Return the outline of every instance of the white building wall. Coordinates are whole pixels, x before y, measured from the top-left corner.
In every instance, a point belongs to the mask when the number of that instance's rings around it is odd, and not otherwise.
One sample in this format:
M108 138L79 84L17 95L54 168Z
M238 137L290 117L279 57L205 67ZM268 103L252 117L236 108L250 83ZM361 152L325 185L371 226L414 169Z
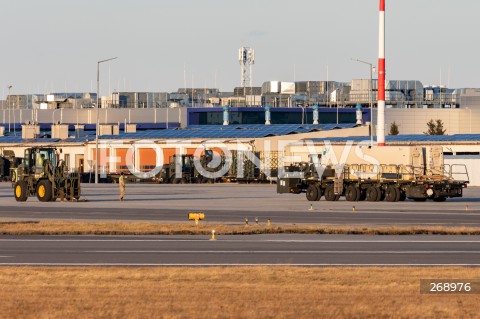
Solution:
M480 108L465 108L463 109L387 109L385 113L385 133L387 136L390 130L391 123L395 122L399 127L400 134L422 134L427 131L427 127L426 123L433 119L433 120L442 119L444 126L447 135L460 134L480 134ZM376 125L376 112L374 112L374 122Z
M474 158L450 157L446 157L444 160L446 165L465 165L468 173L468 178L470 182L468 186L480 186L480 171L478 168L480 165L480 157ZM462 174L453 174L453 177L457 179L462 180L466 179L466 176ZM458 167L452 166L452 173L462 172L462 168L457 166Z

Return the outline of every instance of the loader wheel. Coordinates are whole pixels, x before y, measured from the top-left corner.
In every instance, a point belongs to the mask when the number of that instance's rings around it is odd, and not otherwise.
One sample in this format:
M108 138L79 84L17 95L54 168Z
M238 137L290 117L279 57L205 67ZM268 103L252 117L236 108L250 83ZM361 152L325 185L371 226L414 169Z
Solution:
M41 180L38 185L37 188L37 192L36 190L38 200L42 202L47 202L52 200L52 185L50 181L46 180Z
M400 197L400 191L397 187L393 186L389 186L386 191L385 194L385 200L389 202L394 202L399 201Z
M14 193L16 201L23 202L27 200L28 198L28 187L26 182L22 181L18 181L15 185L14 189Z
M360 199L360 189L352 185L347 187L345 195L347 201L359 201Z
M320 188L316 185L314 184L310 184L307 189L306 192L306 197L308 201L319 201L321 197L321 192Z
M333 185L330 185L326 187L325 192L325 199L328 201L338 201L340 197L340 195L337 195L335 194Z

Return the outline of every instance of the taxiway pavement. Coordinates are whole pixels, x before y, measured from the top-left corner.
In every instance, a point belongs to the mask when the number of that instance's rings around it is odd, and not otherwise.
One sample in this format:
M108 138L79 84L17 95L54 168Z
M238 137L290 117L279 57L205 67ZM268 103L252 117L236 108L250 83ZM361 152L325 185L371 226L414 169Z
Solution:
M226 236L219 235L215 241L209 240L209 236L30 236L12 237L0 236L0 265L57 266L229 266L272 265L316 266L480 266L480 236L356 236L334 235L272 235Z
M206 213L206 222L213 223L242 224L245 218L252 220L257 216L263 224L269 217L275 224L283 223L339 225L399 225L480 226L480 188L466 188L463 198L454 198L442 203L405 201L393 203L383 202L348 202L343 199L338 202L328 202L323 199L317 202L308 202L303 194L276 194L276 185L241 185L235 184L187 185L127 184L126 199L123 203L118 201L118 186L114 184L82 184L82 196L87 202L39 202L36 197L30 197L27 202L16 202L13 196L13 190L10 183L0 183L0 218L5 219L33 220L52 219L75 220L109 220L171 222L186 222L188 212L200 211Z

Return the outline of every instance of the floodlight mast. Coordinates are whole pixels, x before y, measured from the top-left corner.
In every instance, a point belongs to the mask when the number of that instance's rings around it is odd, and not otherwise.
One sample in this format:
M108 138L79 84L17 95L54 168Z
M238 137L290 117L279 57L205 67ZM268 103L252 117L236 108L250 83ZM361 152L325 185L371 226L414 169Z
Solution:
M358 59L351 58L352 61L354 61L369 65L370 72L369 91L369 95L370 115L370 146L373 146L373 75L375 68L373 64L362 60Z

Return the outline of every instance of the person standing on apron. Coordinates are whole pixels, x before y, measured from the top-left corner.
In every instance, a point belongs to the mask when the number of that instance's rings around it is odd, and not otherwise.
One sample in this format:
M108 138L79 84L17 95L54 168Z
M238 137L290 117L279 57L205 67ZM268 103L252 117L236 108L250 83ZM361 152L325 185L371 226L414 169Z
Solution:
M120 194L119 199L121 201L123 201L125 193L125 187L124 174L123 172L120 174L119 183Z

